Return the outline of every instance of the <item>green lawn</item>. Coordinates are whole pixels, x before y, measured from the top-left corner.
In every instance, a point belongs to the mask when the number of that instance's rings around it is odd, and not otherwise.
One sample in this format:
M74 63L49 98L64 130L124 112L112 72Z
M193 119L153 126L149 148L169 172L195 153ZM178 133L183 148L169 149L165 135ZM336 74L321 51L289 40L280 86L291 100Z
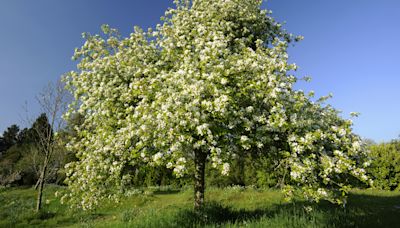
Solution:
M60 204L54 193L62 187L46 186L44 210L38 214L33 211L35 203L35 192L30 188L18 188L0 189L0 227L155 227L159 228L166 227L397 227L400 223L400 192L393 192L370 190L356 190L351 193L348 204L345 209L325 202L317 204L309 204L299 201L295 203L283 203L281 192L273 190L262 190L237 188L219 189L209 188L206 192L206 199L208 203L203 214L199 215L192 212L192 191L188 190L175 191L170 189L154 189L145 190L145 194L135 194L122 200L119 204L108 202L103 203L101 207L94 211L88 212L77 210L71 210L66 206Z

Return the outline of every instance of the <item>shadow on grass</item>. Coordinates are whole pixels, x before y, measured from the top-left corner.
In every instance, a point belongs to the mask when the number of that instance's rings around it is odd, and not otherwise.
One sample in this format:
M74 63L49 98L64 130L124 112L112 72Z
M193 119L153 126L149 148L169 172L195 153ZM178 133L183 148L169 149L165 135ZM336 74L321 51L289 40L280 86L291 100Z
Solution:
M33 217L32 218L41 220L45 220L50 219L56 216L56 213L55 213L48 211L41 210L41 211L34 213Z
M158 190L153 192L155 193L153 194L162 195L176 194L180 192L180 190Z
M336 227L398 227L400 223L400 196L379 196L373 195L353 193L349 195L348 204L345 208L334 206L327 202L323 202L317 205L317 209L326 214L326 220L328 224L336 224Z
M400 196L395 196L391 197L387 196L376 196L360 194L351 194L349 197L349 203L345 208L326 202L322 202L318 204L312 204L305 202L297 202L285 204L281 204L253 210L237 209L214 202L208 202L200 213L189 209L183 209L179 210L175 217L175 223L181 227L195 227L207 225L217 226L236 225L241 226L247 224L292 227L390 227L397 227L400 223Z
M196 225L201 225L214 224L214 225L227 223L231 223L243 221L248 220L253 220L265 216L271 215L271 211L261 209L251 210L240 210L234 209L228 206L224 206L216 202L208 202L201 211L197 212L191 209L182 209L178 212L176 217L177 219L176 223L183 227L193 227Z

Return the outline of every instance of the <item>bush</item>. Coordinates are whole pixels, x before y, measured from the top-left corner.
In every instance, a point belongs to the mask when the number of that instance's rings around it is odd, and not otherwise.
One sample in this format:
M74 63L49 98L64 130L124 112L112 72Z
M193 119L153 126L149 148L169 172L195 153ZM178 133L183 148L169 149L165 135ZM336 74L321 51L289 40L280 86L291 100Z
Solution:
M381 189L388 190L400 190L400 141L393 141L389 143L384 143L370 146L371 165L368 169L368 171L374 180L374 187Z

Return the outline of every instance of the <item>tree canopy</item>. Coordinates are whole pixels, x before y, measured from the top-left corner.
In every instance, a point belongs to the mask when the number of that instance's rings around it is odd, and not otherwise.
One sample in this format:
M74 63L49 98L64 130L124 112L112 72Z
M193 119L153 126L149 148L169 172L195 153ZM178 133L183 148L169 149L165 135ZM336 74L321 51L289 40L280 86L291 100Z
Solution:
M298 79L292 75L297 66L288 62L287 46L291 42L300 39L289 34L271 17L270 12L260 9L262 0L177 0L175 8L167 11L160 26L145 31L137 27L128 38L121 38L116 30L103 26L104 36L84 34L85 44L75 52L74 58L79 60L78 69L66 75L65 80L76 99L65 116L83 115L84 122L76 128L77 135L70 140L69 149L76 151L79 160L68 165L67 182L71 191L64 198L84 208L91 208L104 197L117 197L130 182L131 176L125 169L141 165L163 165L173 170L177 177L194 173L196 197L202 198L204 190L204 164L207 159L224 175L229 175L231 162L241 153L263 153L278 161L288 172L284 181L284 190L290 198L297 189L301 191L306 198L314 200L326 199L338 203L345 203L344 196L354 178L369 181L363 168L364 156L360 140L351 130L351 121L342 119L334 108L324 104L325 97L312 102L311 96L292 87Z
M6 150L17 143L18 141L18 134L20 130L19 126L14 124L13 124L4 131L0 141L1 141L1 144L2 150Z

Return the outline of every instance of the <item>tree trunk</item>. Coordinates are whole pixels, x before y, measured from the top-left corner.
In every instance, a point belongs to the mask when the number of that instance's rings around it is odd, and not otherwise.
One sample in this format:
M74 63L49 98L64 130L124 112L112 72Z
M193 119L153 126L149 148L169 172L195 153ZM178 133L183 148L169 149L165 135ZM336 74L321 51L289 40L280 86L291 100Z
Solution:
M41 178L39 177L34 187L35 190L37 190L40 183Z
M36 211L39 211L41 209L42 205L42 201L43 189L45 180L45 176L47 168L48 162L48 156L45 156L45 159L43 168L39 179L38 192L37 200Z
M237 159L237 167L238 169L235 176L235 184L241 186L245 186L245 180L244 182L245 172L245 159L246 159L245 155L243 151L242 150L239 154L239 157Z
M205 153L200 150L196 150L194 156L195 169L194 178L194 200L195 198L194 207L195 211L199 211L203 207L204 201L205 181L205 173L206 157L207 157L206 153Z

